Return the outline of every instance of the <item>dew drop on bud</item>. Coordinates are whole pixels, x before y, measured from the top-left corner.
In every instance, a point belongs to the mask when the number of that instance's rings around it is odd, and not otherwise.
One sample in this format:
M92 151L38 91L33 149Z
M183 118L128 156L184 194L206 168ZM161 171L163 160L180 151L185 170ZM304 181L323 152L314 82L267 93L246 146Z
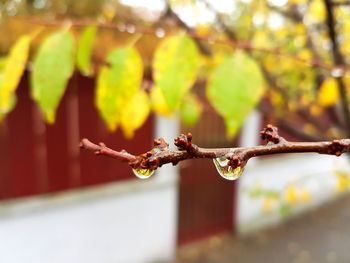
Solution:
M333 69L332 69L331 73L332 77L338 78L336 77L342 77L344 74L344 70L342 68L336 67Z
M141 179L147 179L153 175L154 174L154 170L149 169L135 168L137 169L132 169L133 172L135 176Z
M134 25L130 24L129 23L126 27L126 31L131 34L134 34L136 31L136 29Z
M121 32L125 32L126 28L126 25L121 23L117 25L118 30Z
M244 168L240 166L234 169L230 166L228 164L229 160L223 157L221 157L213 159L213 161L218 172L224 179L231 180L235 180L239 178L242 174L244 170Z
M162 28L157 28L155 32L155 35L159 38L163 38L165 35L165 30Z

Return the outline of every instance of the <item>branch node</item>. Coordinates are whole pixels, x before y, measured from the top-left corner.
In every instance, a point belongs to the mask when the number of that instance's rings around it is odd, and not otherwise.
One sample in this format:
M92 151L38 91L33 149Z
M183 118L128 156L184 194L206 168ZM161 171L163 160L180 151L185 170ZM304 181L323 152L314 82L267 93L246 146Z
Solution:
M260 132L261 138L261 139L266 141L267 143L271 142L275 144L277 144L281 141L282 137L278 134L278 128L270 124L269 124Z
M229 156L228 159L229 160L228 165L232 167L234 169L238 168L236 167L241 167L245 165L245 161L243 161L241 157L238 155L231 155L233 156Z
M166 142L164 138L157 138L159 139L155 139L154 142L154 146L157 148L164 150L168 149L169 144Z
M329 149L330 153L336 155L336 156L340 156L344 151L346 147L346 145L340 140L333 140L329 147Z
M174 139L174 145L178 147L179 150L184 150L188 152L189 153L193 153L197 150L196 149L192 143L192 137L193 137L191 133L187 133L187 135L183 134Z

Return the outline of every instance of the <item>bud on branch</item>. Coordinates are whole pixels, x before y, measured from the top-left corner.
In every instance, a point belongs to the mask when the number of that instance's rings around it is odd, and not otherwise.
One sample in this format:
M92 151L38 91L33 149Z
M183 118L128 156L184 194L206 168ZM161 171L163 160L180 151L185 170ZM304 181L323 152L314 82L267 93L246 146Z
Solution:
M286 153L292 153L313 152L321 154L325 154L339 156L343 153L350 151L350 139L343 139L330 141L310 142L294 142L288 141L279 135L277 128L269 124L261 132L261 138L268 144L251 147L225 148L202 148L192 143L192 133L182 134L178 137L174 139L174 143L178 150L173 150L169 149L168 145L163 138L154 140L154 147L148 152L138 155L131 154L124 150L120 151L116 151L109 148L103 143L95 144L91 142L87 139L83 139L80 144L81 148L92 151L97 155L102 155L111 157L127 163L134 169L142 169L155 170L165 164L170 163L175 165L184 160L198 158L207 158L211 159L220 158L225 158L229 160L228 165L235 169L238 167L244 167L248 160L251 158L259 156Z

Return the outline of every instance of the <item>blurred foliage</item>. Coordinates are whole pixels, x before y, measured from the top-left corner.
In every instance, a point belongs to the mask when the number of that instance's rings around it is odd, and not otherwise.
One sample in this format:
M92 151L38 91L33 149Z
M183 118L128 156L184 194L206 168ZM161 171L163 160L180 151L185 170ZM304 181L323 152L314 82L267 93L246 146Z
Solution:
M339 83L334 79L341 77L348 88L350 80L343 65L335 65L332 59L332 45L328 35L327 14L323 0L238 0L234 1L190 0L153 1L101 0L1 0L0 5L0 34L4 36L0 40L0 120L15 106L15 91L26 65L32 65L30 72L32 96L39 106L48 123L54 123L55 114L75 67L84 75L96 78L96 105L108 128L113 132L120 125L127 137L131 138L135 130L142 126L150 111L165 116L174 116L178 110L185 124L192 125L200 118L201 113L209 108L214 108L226 123L228 136L236 134L248 114L257 106L272 121L281 119L299 123L301 133L331 137L342 136L346 133L341 122ZM350 8L345 5L333 6L336 24L337 39L346 64L350 46ZM194 85L206 89L207 99L201 101L192 93Z

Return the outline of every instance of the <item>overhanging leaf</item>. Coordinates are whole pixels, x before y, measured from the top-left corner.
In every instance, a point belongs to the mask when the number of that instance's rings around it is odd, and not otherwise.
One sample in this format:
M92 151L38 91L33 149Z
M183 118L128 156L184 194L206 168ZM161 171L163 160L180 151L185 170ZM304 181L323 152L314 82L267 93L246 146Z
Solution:
M123 109L136 93L140 86L143 74L143 65L141 57L138 52L134 47L128 46L129 47L115 49L107 56L107 61L111 66L103 66L99 72L97 82L95 102L101 116L111 131L115 130L121 118L121 113Z
M152 110L156 113L160 115L168 117L172 115L172 112L170 111L168 106L166 102L165 101L164 96L162 92L159 87L154 86L151 91L150 95L151 101Z
M74 70L74 40L72 35L66 28L57 32L51 34L45 38L40 47L34 60L31 75L31 90L32 96L39 106L47 122L51 124L55 121L55 116L57 108L66 89L67 83Z
M81 73L84 75L88 76L92 74L91 63L91 56L93 45L96 35L97 31L97 27L95 26L87 26L82 33L78 42L77 51L77 66Z
M200 60L198 51L195 44L191 38L184 35L174 36L165 38L159 45L156 50L153 62L153 69L155 85L160 88L168 105L170 111L172 112L178 108L183 97L190 89L195 81Z
M15 96L15 92L18 86L26 66L27 61L30 47L31 38L29 35L25 35L20 37L12 47L7 57L3 62L1 71L0 90L0 113L4 115L9 112L14 108L16 99Z
M201 103L197 96L194 94L188 94L184 99L181 105L180 111L181 117L182 120L185 125L192 126L198 121L202 112L203 108Z
M149 98L147 94L144 90L139 90L131 99L127 104L123 110L121 116L121 126L125 137L129 139L133 137L135 130L141 127L146 120L150 112L150 105Z
M248 57L245 53L239 51L223 60L221 64L216 68L210 78L207 86L206 93L208 99L218 113L224 118L227 128L227 136L232 137L242 125L244 120L257 103L261 97L263 88L263 79L259 68L255 61Z
M324 107L328 107L332 106L337 103L337 102L339 98L338 84L335 78L330 77L323 81L323 82L319 90L318 96L318 100L319 104L320 105Z

